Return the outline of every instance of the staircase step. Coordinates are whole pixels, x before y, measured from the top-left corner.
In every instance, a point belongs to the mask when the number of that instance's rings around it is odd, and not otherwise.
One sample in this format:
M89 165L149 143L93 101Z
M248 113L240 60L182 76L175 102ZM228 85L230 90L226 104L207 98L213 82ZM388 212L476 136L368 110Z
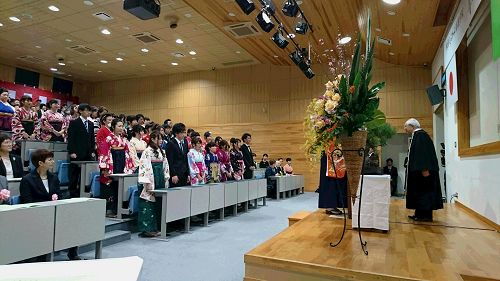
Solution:
M105 223L105 231L106 233L117 230L129 231L131 226L130 224L134 220L130 218L125 219L122 221L117 221L106 218Z
M118 230L112 230L114 231L107 232L105 233L105 237L103 241L103 247L107 247L107 246L119 243L131 239L131 233L130 231ZM95 249L95 243L91 243L93 244L89 244L79 247L79 253L83 253L96 250Z

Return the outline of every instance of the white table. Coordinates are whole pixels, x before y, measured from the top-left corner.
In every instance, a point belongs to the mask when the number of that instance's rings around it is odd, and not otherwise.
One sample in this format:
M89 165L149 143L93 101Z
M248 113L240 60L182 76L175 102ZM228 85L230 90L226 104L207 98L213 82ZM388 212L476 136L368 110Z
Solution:
M20 195L20 182L22 178L14 178L12 179L8 179L8 190L10 191L10 195L11 197Z
M238 190L237 204L238 203L243 203L244 205L244 212L248 212L249 191L249 181L251 180L242 180L237 182Z
M181 189L191 189L190 212L190 217L196 215L203 214L204 218L204 226L208 226L208 217L210 198L210 187L207 185L196 185L190 186L181 187Z
M0 279L19 280L91 280L106 281L110 280L131 281L139 280L143 262L142 259L136 256L130 257L94 260L69 261L46 263L31 263L8 265L0 266L0 270L1 274Z
M212 184L207 184L208 187L209 185L209 211L212 211L219 210L219 220L224 220L224 207L225 187L225 183L216 183Z
M109 177L115 180L118 180L118 199L116 203L117 205L117 216L116 220L123 221L122 215L124 214L129 215L131 212L130 208L124 209L123 206L124 198L127 198L128 191L129 190L125 188L129 186L137 185L138 178L138 174L110 174Z
M45 206L35 203L31 204L7 205L0 205L0 264L7 264L43 255L50 255L53 251L53 243L55 227L55 206ZM0 270L0 279L5 277L3 270Z
M97 161L71 161L72 164L76 164L81 168L80 179L80 197L91 197L91 193L86 193L85 191L85 187L89 185L90 185L90 173L100 171L99 166L99 162Z
M361 228L369 228L387 231L389 228L389 218L390 196L391 191L390 188L390 175L365 175L364 178L363 190L361 206L360 220ZM359 199L356 199L355 203L352 207L352 228L358 228L358 217ZM360 188L358 188L357 196L359 196Z
M283 197L286 198L286 189L287 191L286 182L286 176L273 176L269 178L276 180L276 198L279 202L282 192L284 194Z
M267 188L267 179L257 179L259 180L254 180L258 182L258 198L262 198L263 200L263 206L266 206Z
M237 213L238 193L238 182L236 181L225 182L225 187L224 206L226 207L233 206L233 215L237 217Z

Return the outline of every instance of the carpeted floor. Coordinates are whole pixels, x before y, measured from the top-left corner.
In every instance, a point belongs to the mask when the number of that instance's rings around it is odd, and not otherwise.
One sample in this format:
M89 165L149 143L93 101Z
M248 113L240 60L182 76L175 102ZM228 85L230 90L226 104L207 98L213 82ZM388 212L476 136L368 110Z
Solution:
M171 233L170 242L164 242L138 237L137 233L132 235L131 240L103 248L103 258L112 258L132 256L140 256L144 261L140 280L173 280L180 281L187 280L192 281L201 280L208 281L243 280L244 274L244 254L283 230L288 226L288 216L302 210L313 211L317 210L318 200L318 193L306 193L295 197L279 201L273 200L267 200L267 206L261 206L257 209L252 209L247 213L241 213L236 217L226 217L225 221L215 221L210 223L211 227L193 226L191 234ZM81 255L84 259L92 259L94 254L92 251Z

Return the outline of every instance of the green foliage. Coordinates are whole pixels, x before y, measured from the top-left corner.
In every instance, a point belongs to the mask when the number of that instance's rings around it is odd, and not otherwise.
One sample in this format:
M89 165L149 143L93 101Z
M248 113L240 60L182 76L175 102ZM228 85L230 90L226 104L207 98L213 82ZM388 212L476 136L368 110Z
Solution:
M384 124L373 128L368 130L367 143L367 149L371 148L375 151L376 151L378 146L383 146L387 145L387 141L392 138L397 134L397 129L393 126L387 123L384 123Z

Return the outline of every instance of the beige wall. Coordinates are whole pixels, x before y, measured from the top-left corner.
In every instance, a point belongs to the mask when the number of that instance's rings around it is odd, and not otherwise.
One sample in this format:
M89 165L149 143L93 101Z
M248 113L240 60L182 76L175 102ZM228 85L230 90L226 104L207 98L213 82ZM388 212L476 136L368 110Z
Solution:
M154 121L162 123L164 119L169 118L176 122L182 122L200 132L211 131L215 136L219 135L226 139L239 136L248 131L253 137L252 148L260 160L262 153L268 153L271 158L293 158L293 166L298 173L306 174L306 189L313 192L318 186L318 170L312 172L309 160L300 148L304 141L302 121L305 116L305 110L311 99L324 93L324 85L328 79L323 75L321 66L314 66L316 76L309 81L296 67L282 67L267 65L254 65L245 67L223 69L214 71L203 71L170 75L97 83L89 86L90 99L91 105L105 105L111 112L131 114L143 113ZM381 100L380 109L386 113L389 122L401 130L404 123L408 117L417 117L428 132L432 132L432 111L425 89L431 82L431 69L422 68L400 67L376 61L373 72L373 83L386 81L387 85L380 94Z

